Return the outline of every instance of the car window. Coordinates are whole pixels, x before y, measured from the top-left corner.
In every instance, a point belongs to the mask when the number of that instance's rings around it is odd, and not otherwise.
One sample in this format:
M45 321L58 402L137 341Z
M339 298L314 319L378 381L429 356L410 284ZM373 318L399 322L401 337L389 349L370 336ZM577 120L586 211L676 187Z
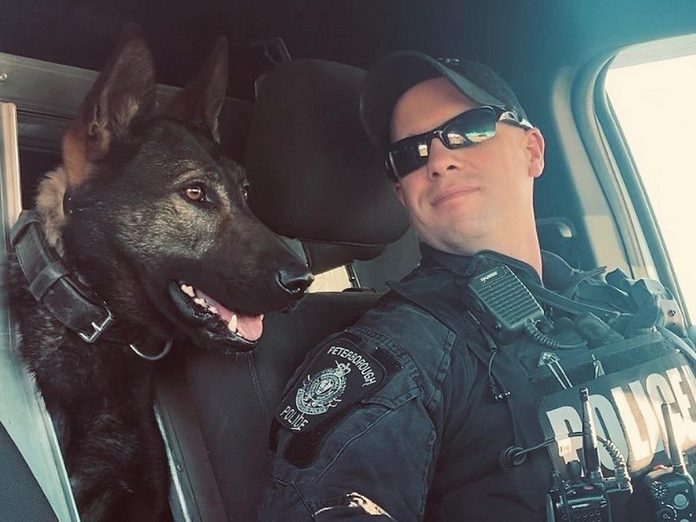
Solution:
M313 293L322 292L341 291L351 286L347 271L345 267L341 266L320 274L316 275L314 281L309 288L308 292Z
M696 91L696 52L685 55L660 57L659 44L652 48L644 48L642 52L618 56L606 77L605 88L631 155L666 249L686 307L691 318L696 317L696 271L692 269L696 251L696 245L692 239L692 226L696 212L696 179L692 156L696 141L696 122L693 116L693 96Z

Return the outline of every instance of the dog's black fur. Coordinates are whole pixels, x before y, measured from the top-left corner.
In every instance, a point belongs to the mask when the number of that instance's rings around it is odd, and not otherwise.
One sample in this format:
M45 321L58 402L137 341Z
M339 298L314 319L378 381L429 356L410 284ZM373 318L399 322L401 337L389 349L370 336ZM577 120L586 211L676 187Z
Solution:
M246 205L244 171L222 155L217 142L217 122L227 82L227 46L221 39L201 73L163 114L155 114L155 85L151 54L139 33L131 28L124 36L63 139L63 166L50 174L41 184L36 203L48 241L81 279L108 304L116 321L110 333L125 341L101 340L89 345L53 318L44 306L33 299L15 257L9 257L10 299L20 325L22 354L39 387L58 429L64 456L79 509L84 521L157 521L171 518L167 505L169 477L165 453L153 413L152 363L138 357L127 345L132 342L149 355L158 352L172 336L185 336L202 348L232 350L252 348L253 344L229 331L221 318L189 301L179 289L183 281L226 307L248 317L288 307L300 297L312 279L303 263L272 233L253 216Z

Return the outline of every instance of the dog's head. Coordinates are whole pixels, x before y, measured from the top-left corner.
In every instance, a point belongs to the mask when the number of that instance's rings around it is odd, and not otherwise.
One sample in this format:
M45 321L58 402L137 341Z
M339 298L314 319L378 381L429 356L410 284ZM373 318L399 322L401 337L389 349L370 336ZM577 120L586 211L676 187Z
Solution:
M221 39L199 74L162 114L155 113L155 86L151 53L137 31L130 29L124 36L82 106L63 140L63 168L67 181L63 202L64 214L55 208L65 258L110 306L117 322L139 332L167 339L176 331L183 332L203 348L250 349L261 335L263 313L289 308L301 297L312 279L305 265L282 241L253 215L245 202L248 188L243 168L224 156L219 146L218 120L227 84L227 43Z

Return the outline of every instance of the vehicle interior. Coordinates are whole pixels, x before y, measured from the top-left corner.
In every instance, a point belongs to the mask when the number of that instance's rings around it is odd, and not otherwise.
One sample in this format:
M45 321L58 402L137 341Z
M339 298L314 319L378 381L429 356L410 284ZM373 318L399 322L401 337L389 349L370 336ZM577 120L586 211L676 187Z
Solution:
M475 2L468 0L350 0L236 0L92 2L28 0L0 4L0 146L4 247L8 249L8 231L21 208L32 208L37 181L60 162L60 137L127 23L139 24L154 54L161 101L173 95L199 67L221 34L230 42L230 83L220 125L225 151L248 170L251 209L275 232L299 240L318 281L293 312L268 316L264 336L254 353L225 356L179 345L158 367L157 418L166 443L174 482L170 501L176 521L256 520L259 502L270 475L269 427L284 387L309 350L329 334L349 326L388 289L387 281L400 279L419 263L418 242L383 170L381 156L369 146L358 119L358 92L366 69L392 50L420 50L433 56L469 59L489 64L512 85L533 124L542 130L546 143L546 167L535 188L535 206L541 247L561 255L576 268L619 267L632 277L657 277L683 303L685 296L632 155L604 88L604 77L619 53L639 49L623 61L646 62L696 53L696 4L687 0L670 1L632 0L568 2L545 0ZM3 293L0 374L0 486L0 520L79 520L49 419L15 353L16 341L7 299ZM644 52L637 46L655 42Z

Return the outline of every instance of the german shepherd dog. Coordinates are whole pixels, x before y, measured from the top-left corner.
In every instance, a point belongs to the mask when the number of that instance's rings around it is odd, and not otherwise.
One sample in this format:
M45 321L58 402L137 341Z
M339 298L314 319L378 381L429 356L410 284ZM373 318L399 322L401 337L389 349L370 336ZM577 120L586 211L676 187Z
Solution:
M263 313L290 308L303 295L312 278L303 262L250 212L246 202L247 186L243 169L221 153L218 135L218 119L227 86L227 43L221 38L201 72L164 111L155 113L155 87L152 55L137 29L128 28L63 138L62 165L48 175L39 186L36 208L37 225L47 248L65 267L51 284L27 274L38 253L21 257L16 236L15 253L8 257L10 296L21 334L21 353L38 384L57 429L78 508L84 521L168 521L169 474L164 448L153 412L152 361L170 347L172 338L185 337L201 348L232 352L251 349L261 335ZM111 314L99 337L76 331L56 314L79 320L80 302L60 302L65 280L93 297Z

